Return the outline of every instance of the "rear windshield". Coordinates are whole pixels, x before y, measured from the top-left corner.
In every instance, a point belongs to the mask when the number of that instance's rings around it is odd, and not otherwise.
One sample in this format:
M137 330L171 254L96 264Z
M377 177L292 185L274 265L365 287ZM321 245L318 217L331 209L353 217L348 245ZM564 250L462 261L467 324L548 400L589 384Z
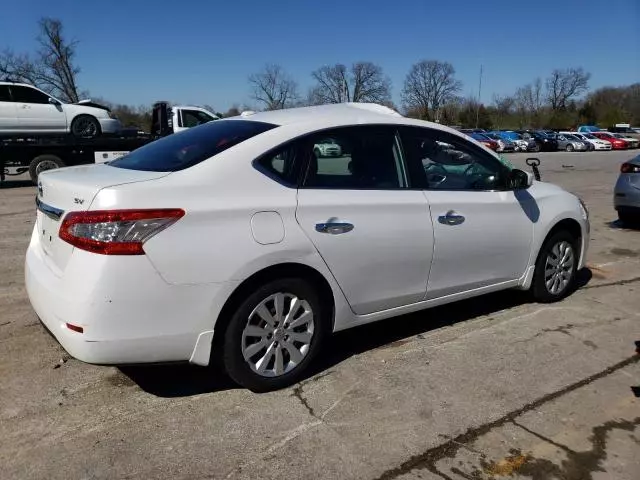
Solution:
M157 140L137 149L123 157L108 163L114 167L135 170L161 172L172 172L186 169L214 156L223 151L248 139L276 127L276 125L261 122L241 120L224 120L204 124Z

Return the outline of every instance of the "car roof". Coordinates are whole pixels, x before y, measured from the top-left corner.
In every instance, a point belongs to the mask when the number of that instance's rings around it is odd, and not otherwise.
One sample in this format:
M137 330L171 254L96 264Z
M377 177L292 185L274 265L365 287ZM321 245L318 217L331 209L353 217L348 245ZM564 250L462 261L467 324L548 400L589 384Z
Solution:
M0 85L10 85L23 86L32 87L34 86L26 83L9 81L4 80L6 81L0 81Z
M322 128L327 127L354 124L400 124L427 127L453 133L459 136L464 136L459 131L440 124L405 117L389 107L373 103L340 103L314 106L300 107L278 110L258 112L243 112L242 115L230 118L227 120L249 120L269 123L280 126L302 123L306 124L310 127Z

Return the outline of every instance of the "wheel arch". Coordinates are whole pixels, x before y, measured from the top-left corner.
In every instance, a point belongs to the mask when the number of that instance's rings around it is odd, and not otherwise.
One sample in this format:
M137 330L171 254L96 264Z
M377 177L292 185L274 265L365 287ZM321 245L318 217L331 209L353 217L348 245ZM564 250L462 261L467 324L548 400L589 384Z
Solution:
M540 242L536 245L531 257L529 266L520 282L519 290L529 290L535 272L535 268L543 248L550 237L561 231L567 231L576 237L579 250L578 258L582 257L585 244L583 237L582 228L580 222L574 218L570 217L565 217L556 220L552 227L547 231Z
M307 280L317 288L322 302L329 306L330 331L334 330L336 302L331 284L317 269L305 264L293 262L286 262L266 267L252 274L238 285L229 296L221 309L216 321L214 329L210 359L210 363L217 362L216 353L221 351L221 344L226 329L235 310L239 306L246 294L257 286L278 278L301 278Z

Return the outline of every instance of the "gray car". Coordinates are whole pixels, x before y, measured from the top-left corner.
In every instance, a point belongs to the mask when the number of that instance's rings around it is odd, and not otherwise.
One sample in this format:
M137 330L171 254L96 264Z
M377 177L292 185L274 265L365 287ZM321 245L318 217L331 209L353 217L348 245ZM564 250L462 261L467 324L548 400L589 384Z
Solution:
M569 152L576 151L587 151L588 149L587 145L576 137L573 136L573 135L559 134L554 137L558 143L558 150L565 150Z
M620 170L620 174L614 189L614 207L617 211L619 220L626 224L632 224L636 225L640 224L640 154L634 158L622 164Z

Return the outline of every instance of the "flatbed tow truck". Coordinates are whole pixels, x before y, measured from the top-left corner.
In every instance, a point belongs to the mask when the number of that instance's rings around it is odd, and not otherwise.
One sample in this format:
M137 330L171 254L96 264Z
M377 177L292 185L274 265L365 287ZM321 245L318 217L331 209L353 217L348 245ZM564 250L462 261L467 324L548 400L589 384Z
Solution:
M171 107L168 102L157 102L153 105L151 133L135 131L114 136L103 135L89 139L78 138L71 135L0 135L0 181L4 181L6 176L21 175L28 171L32 184L37 184L38 175L43 171L68 166L106 162L124 155L157 139L174 133L218 118L200 107Z

